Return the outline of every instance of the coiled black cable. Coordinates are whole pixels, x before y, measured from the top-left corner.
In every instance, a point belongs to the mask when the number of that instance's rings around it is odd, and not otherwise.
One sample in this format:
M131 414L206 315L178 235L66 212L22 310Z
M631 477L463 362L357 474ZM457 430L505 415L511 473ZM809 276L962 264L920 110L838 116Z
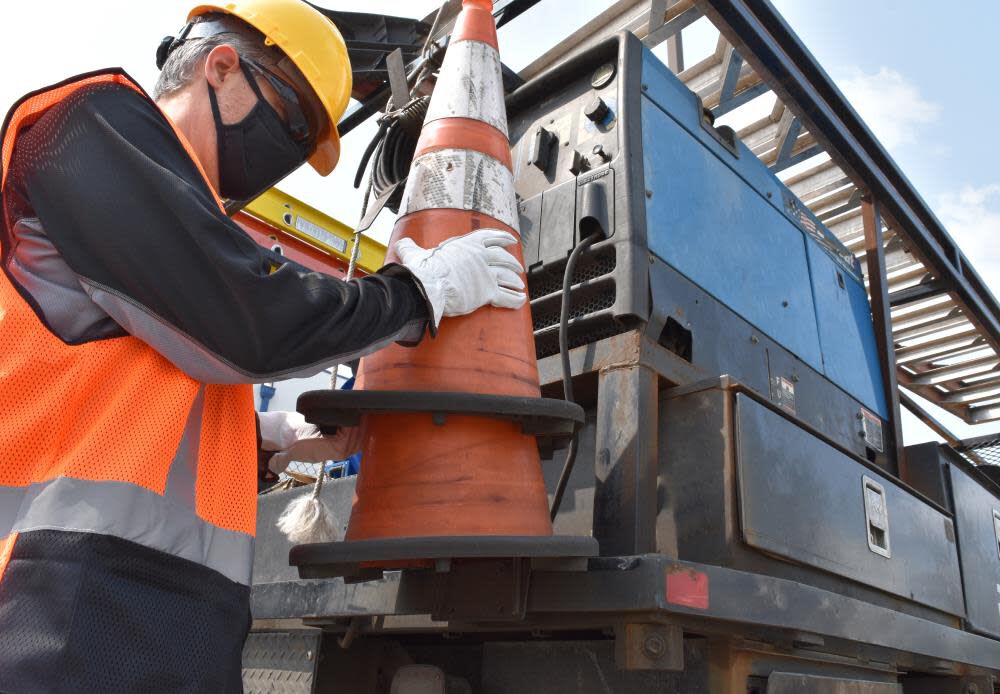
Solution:
M379 129L365 151L355 177L354 187L359 189L365 171L373 160L368 186L365 194L361 216L365 216L372 193L378 200L387 192L394 189L407 177L430 100L427 95L413 99L401 108L389 112L380 119ZM398 208L393 199L395 195L386 203L395 212Z
M423 96L412 100L390 117L392 121L386 132L373 169L373 191L377 196L396 185L407 177L429 104L429 97Z

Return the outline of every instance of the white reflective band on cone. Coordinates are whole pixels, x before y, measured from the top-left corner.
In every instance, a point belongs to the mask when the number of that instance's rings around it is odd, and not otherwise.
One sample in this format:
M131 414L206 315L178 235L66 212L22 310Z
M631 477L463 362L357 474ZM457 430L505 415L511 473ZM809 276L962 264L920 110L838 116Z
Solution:
M485 122L507 135L507 124L500 58L496 48L478 41L464 40L449 46L429 105L425 123L448 117L463 117Z
M413 162L399 210L399 217L425 209L456 209L474 211L489 216L518 231L518 214L512 173L504 164L489 156L474 150L444 149L424 154Z

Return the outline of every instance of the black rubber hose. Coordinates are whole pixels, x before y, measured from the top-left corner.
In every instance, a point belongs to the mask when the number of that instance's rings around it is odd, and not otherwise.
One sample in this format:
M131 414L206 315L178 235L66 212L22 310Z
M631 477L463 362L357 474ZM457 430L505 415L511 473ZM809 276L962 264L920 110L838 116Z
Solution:
M376 134L366 147L359 164L354 181L354 189L359 188L365 171L372 156L376 149L381 143L389 126L388 121L382 120L379 124L379 128Z
M424 96L414 99L393 115L391 123L385 133L372 170L373 180L373 193L378 197L407 177L413 158L420 133L429 104L429 97Z
M558 339L562 371L562 381L565 401L574 401L569 353L568 327L570 310L570 292L576 264L581 254L592 245L604 237L601 232L594 232L583 239L575 246L568 259L564 270ZM554 492L549 519L554 520L557 514L575 462L578 448L579 429L576 429L567 451L567 455Z
M405 179L408 174L419 136L429 103L429 97L423 96L412 100L402 108L385 115L380 121L378 130L364 152L355 176L354 188L360 187L364 173L371 162L371 169L365 194L361 218L365 216L370 198L373 193L377 200L386 192L394 188Z

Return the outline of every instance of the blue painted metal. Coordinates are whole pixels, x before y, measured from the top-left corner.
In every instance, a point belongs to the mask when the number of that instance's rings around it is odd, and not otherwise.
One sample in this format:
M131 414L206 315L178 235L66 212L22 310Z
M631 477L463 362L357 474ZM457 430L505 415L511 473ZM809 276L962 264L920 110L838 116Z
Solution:
M983 327L991 344L1000 349L1000 305L982 280L961 253L939 220L816 60L768 0L696 0L696 6L703 11L763 79L772 85L780 98L787 104L795 104L811 132L838 154L838 160L866 186L935 270L947 287L959 297L973 319Z
M260 384L259 388L260 398L259 412L264 412L268 411L269 404L271 400L276 393L276 389L274 386L266 384Z
M739 160L702 127L699 101L650 53L643 67L643 83L647 85L642 105L643 151L647 197L648 246L659 257L816 369L822 372L822 357L809 284L808 263L802 233L784 218L782 212L768 201L767 192L781 200L780 193L756 158L742 144ZM760 191L767 182L771 190Z
M735 156L704 123L698 99L648 50L643 65L642 120L648 243L653 253L881 416L887 415L873 325L859 264L847 248L740 142Z
M865 287L857 278L843 272L842 265L833 258L818 244L811 241L807 243L812 283L813 298L815 304L824 364L824 372L827 377L883 418L889 415L881 380L881 368L868 299Z

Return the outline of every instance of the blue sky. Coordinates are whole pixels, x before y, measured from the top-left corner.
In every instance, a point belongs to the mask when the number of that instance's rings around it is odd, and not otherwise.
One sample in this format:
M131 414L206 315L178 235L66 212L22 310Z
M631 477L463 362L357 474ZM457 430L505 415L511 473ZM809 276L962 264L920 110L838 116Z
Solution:
M963 185L990 186L1000 181L996 163L1000 150L990 125L1000 111L1000 94L996 91L995 54L996 28L1000 23L1000 4L992 0L966 0L951 5L927 0L808 0L777 0L776 6L822 64L840 82L856 72L871 76L888 69L914 89L909 98L897 104L896 124L906 129L914 138L891 148L891 153L918 188L929 198L954 191ZM907 109L929 105L936 107L926 120L907 114ZM892 124L891 114L884 117Z
M951 4L933 0L771 0L851 100L996 293L1000 293L1000 147L992 127L1000 111L1000 93L996 90L994 34L1000 23L1000 1L968 0ZM77 73L111 65L121 65L149 89L157 78L152 55L161 37L180 28L192 1L172 0L138 3L133 0L93 0L57 2L17 3L4 10L6 25L12 28L0 44L0 64L8 66L0 83L0 106L4 109L26 91ZM611 0L547 0L501 32L501 50L505 61L517 70L607 6ZM321 179L305 166L282 185L293 194L352 225L356 219L361 197L350 188L356 163L374 128L369 125L345 137L342 163L330 178ZM339 9L423 17L438 6L438 0L321 0L320 4ZM705 27L694 27L686 44L691 60L714 49L714 38ZM942 417L962 435L998 431L1000 423L971 430L946 416ZM931 437L910 421L907 431L908 443ZM376 234L385 238L393 221L385 213L376 226Z

